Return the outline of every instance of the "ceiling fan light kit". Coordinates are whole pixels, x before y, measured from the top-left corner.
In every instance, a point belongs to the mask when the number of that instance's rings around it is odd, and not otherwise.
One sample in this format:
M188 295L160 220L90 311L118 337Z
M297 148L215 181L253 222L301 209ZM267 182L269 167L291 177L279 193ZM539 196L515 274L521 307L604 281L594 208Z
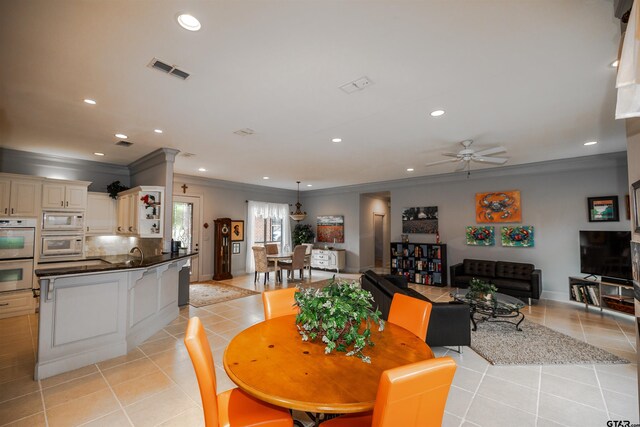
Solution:
M454 152L446 152L441 155L452 158L429 163L424 166L432 166L452 162L459 162L455 170L456 172L466 170L468 175L470 174L470 168L471 162L487 163L501 165L507 162L509 158L503 157L496 157L492 155L506 152L505 148L501 146L491 147L477 151L472 148L473 140L470 139L459 142L464 148L456 153Z

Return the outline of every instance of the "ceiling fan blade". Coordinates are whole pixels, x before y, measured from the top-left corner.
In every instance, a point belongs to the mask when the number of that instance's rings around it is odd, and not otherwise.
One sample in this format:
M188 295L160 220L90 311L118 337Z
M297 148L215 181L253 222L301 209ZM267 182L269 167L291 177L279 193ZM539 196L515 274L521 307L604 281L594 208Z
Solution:
M456 172L464 170L467 165L468 165L468 161L462 160L461 159L458 165L455 170Z
M472 158L472 160L484 163L486 163L503 164L508 161L508 158L496 157L489 157L474 155Z
M450 152L446 152L441 154L444 156L451 157L457 157L458 155L458 153Z
M484 156L501 153L506 152L505 148L501 146L500 146L489 148L475 152L476 156Z
M457 161L459 159L445 159L447 160L443 160L435 162L425 164L425 166L431 166L446 163Z

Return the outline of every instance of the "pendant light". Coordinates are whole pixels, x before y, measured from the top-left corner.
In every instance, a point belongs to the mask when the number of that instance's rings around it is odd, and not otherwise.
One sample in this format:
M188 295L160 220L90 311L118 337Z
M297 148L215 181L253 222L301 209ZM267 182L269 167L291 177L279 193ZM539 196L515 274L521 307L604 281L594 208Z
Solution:
M299 222L299 221L304 220L306 216L306 212L301 211L302 204L299 201L299 187L300 181L297 181L298 188L297 192L297 196L296 211L294 212L290 212L290 217L291 219Z

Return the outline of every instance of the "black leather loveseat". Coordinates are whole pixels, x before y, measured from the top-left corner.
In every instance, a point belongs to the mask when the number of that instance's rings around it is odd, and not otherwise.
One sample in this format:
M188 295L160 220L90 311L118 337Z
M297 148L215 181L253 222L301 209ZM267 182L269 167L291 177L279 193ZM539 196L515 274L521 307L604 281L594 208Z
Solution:
M387 320L392 298L396 292L433 303L427 334L426 342L430 347L443 346L470 346L470 310L469 305L455 302L433 302L413 289L407 287L406 277L393 275L381 276L369 269L361 277L361 287L371 292L378 308L382 313L382 317Z
M541 291L541 270L535 269L534 264L499 261L494 261L470 259L464 259L462 263L456 264L450 267L450 278L452 287L468 288L471 278L477 278L489 282L495 285L499 292L519 298L528 298L529 304L531 304L531 299L539 299Z

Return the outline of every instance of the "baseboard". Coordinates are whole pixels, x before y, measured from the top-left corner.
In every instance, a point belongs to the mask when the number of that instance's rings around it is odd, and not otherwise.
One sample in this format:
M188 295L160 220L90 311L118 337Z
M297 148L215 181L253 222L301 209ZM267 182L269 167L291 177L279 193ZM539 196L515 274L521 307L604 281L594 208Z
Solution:
M555 301L564 302L569 302L569 299L567 294L563 292L555 291L542 291L540 298L541 299L551 300Z

